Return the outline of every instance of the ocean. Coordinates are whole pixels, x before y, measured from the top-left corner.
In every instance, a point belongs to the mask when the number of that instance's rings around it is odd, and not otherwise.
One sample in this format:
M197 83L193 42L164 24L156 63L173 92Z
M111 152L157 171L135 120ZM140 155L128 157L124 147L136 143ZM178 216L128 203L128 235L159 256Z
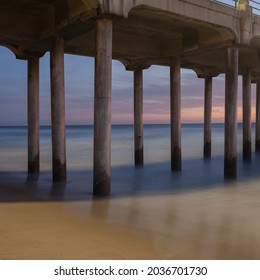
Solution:
M153 193L171 190L184 190L205 187L209 188L224 181L223 175L224 141L224 124L213 124L212 131L212 159L208 160L203 160L203 124L182 124L182 173L174 173L170 172L170 126L166 124L144 125L144 168L138 168L134 167L134 125L112 125L111 177L111 193L116 196L126 193L140 193L145 190ZM85 126L66 126L66 147L68 176L67 191L72 187L74 181L82 191L92 194L93 150L93 126L87 125ZM11 127L0 127L0 172L6 176L22 178L27 176L27 127L9 126ZM51 168L51 127L43 126L40 130L40 172L39 181L50 181L52 177ZM253 153L252 164L242 162L242 125L238 124L238 180L251 180L258 177L258 157ZM254 150L254 124L252 130L252 150Z
M51 127L40 127L40 174L37 181L27 181L27 127L0 127L0 220L5 226L0 235L0 259L223 259L260 259L260 156L253 151L252 163L242 163L242 125L238 124L238 156L237 181L225 181L223 174L224 150L224 124L213 124L212 133L212 159L203 160L203 124L182 124L182 172L174 173L170 172L170 125L144 125L144 166L136 168L134 164L134 129L132 125L112 125L111 195L108 199L96 200L92 196L93 150L93 126L66 126L68 180L66 184L58 185L52 183L51 162ZM254 143L254 124L252 130L252 143ZM16 244L14 249L10 244Z
M166 124L161 124L157 125L144 125L144 166L141 170L134 168L134 127L131 125L112 125L112 149L111 156L112 176L116 178L121 173L131 173L131 177L135 177L141 173L143 176L147 175L152 177L150 173L154 168L155 174L158 170L168 175L165 179L172 175L170 171L170 126ZM209 181L212 174L212 182L219 176L218 180L222 180L224 147L224 124L213 124L212 133L212 160L203 160L203 124L182 124L182 142L183 176L178 173L178 177L190 177L195 176L198 181L203 178L204 170L199 171L199 168L206 169L211 172L207 176ZM92 172L93 166L93 126L87 125L85 126L67 126L66 131L66 147L68 176L73 176L73 173L87 173ZM0 172L20 172L22 173L27 171L27 127L9 126L11 127L0 127ZM51 178L51 128L47 126L43 126L40 130L40 169L45 175L49 172ZM242 164L241 153L242 155L242 125L238 124L238 178L244 178L250 170L254 176L255 168L253 162L249 171L248 165ZM252 148L254 151L254 124L252 130ZM138 182L144 186L147 182ZM253 157L253 161L257 159Z

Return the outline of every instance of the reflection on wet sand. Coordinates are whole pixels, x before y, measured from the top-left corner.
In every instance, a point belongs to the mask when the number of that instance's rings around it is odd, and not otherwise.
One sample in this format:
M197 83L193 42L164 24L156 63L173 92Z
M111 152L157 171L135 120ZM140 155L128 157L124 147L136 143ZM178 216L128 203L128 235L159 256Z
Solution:
M242 183L226 186L217 186L211 189L199 189L187 192L171 192L159 194L141 194L133 196L111 197L110 199L94 200L89 196L81 200L66 200L63 196L64 186L59 188L52 186L48 199L39 200L32 197L32 190L35 186L28 187L28 182L22 186L17 185L10 190L10 186L2 184L0 188L1 197L0 210L1 229L0 234L0 259L7 259L260 259L260 224L258 220L260 213L260 191L257 181L251 181L246 184Z

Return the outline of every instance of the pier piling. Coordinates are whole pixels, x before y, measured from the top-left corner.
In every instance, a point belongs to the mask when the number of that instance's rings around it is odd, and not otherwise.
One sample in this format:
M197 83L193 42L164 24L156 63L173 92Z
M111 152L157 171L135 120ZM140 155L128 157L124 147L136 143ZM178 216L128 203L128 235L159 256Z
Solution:
M28 61L28 108L27 106L28 114L28 174L32 175L33 174L38 174L40 166L39 159L40 155L39 144L39 58L29 58Z
M212 119L212 77L206 77L205 80L205 87L204 106L204 158L210 158L211 156L211 139Z
M238 50L236 46L227 48L227 56L226 63L227 61L226 70L225 97L225 145L224 168L224 177L228 179L231 178L236 178L237 172L237 100L238 78Z
M97 196L105 196L110 194L111 155L111 102L112 80L112 18L101 18L96 21L96 45L95 68L95 81L94 114L94 171L93 194Z
M62 38L56 37L53 42L50 52L51 70L51 110L52 132L52 161L53 181L66 181L66 144L65 121L65 103L64 80L64 42Z
M251 73L250 69L245 69L243 75L243 161L251 161L251 132Z
M256 88L256 126L255 124L256 128L255 145L255 150L256 152L260 152L260 81L257 81Z
M172 58L170 69L170 82L171 92L170 96L171 126L171 171L181 171L182 167L181 152L181 85L180 78L181 80L180 74L181 64L179 55Z
M138 166L142 166L143 164L143 70L140 68L136 68L134 71L134 120L135 142L135 165Z

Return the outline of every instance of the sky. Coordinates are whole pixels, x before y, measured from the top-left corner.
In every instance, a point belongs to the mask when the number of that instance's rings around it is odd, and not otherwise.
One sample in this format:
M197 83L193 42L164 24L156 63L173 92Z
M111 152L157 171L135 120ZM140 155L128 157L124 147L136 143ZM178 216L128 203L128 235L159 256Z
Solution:
M67 125L78 124L93 124L94 76L94 59L89 57L65 55L65 87L66 121ZM17 60L12 52L7 48L0 46L0 125L27 125L27 62L22 60ZM144 100L144 123L169 123L170 119L170 109L169 105L170 99L169 67L153 66L144 71L143 78ZM112 124L132 124L134 119L133 114L133 72L125 70L124 66L119 61L113 61L112 100ZM203 123L204 89L204 79L199 79L193 71L182 69L181 74L181 114L183 123ZM46 53L40 60L40 125L50 125L50 88L49 53ZM213 79L213 122L224 122L224 103L225 81L224 74ZM241 121L242 105L241 77L239 77L238 108L238 120ZM252 118L255 119L255 85L252 85Z
M89 57L65 55L65 87L66 121L67 125L76 124L93 124L94 76L94 59ZM6 48L0 46L0 125L27 125L27 62L22 60L17 60L11 51ZM144 95L144 123L169 123L170 117L170 109L169 105L170 99L169 67L153 66L144 71L143 79ZM125 70L124 66L119 61L113 61L112 100L112 123L117 124L133 124L133 72ZM181 106L182 123L203 123L204 89L204 79L199 79L193 71L182 69L181 74ZM49 53L40 59L40 121L41 125L50 125L50 86ZM224 74L213 79L213 122L223 122L224 118L224 99L225 83ZM238 109L238 120L241 121L242 107L242 97L241 86L242 80L239 76ZM252 85L252 118L255 119L255 85Z

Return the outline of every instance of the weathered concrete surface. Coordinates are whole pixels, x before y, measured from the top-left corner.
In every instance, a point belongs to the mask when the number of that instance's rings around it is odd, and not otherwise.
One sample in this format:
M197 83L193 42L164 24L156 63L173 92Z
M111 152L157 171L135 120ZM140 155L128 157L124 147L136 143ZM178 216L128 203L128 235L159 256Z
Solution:
M151 7L152 9L156 9L189 18L194 21L198 20L202 22L207 22L215 25L222 26L231 30L236 33L240 29L237 29L237 20L239 19L239 15L236 10L231 7L226 6L206 0L191 0L187 1L179 0L172 1L172 0L157 1L145 0L124 0L120 1L116 0L111 0L107 1L103 1L103 12L117 15L127 17L132 9L141 6ZM239 36L238 32L236 35Z
M207 0L167 0L163 1L155 0L125 0L121 1L113 0L58 0L54 1L46 0L29 0L25 1L15 0L0 0L0 44L9 48L20 58L27 59L35 55L39 56L50 50L52 38L58 33L64 40L64 48L66 53L95 56L95 18L107 12L115 17L113 28L113 58L138 64L145 64L170 65L169 57L181 54L182 58L182 67L202 71L206 69L215 75L225 72L225 49L234 43L239 44L239 73L242 74L243 69L249 65L252 67L252 78L260 77L260 70L257 53L260 48L260 17L252 14L251 8L241 2L237 9L218 3Z
M224 170L224 174L225 178L236 178L237 172L237 101L238 79L238 48L234 47L231 47L227 49L226 63L227 61L226 72L225 99L225 147Z
M65 102L64 79L64 43L62 38L56 37L53 42L50 53L51 75L51 111L52 133L52 157L53 179L55 181L66 181L66 144L65 121Z
M111 102L112 80L112 18L103 18L96 21L96 46L95 69L95 81L94 114L94 174L93 191L94 195L110 195L111 158Z

